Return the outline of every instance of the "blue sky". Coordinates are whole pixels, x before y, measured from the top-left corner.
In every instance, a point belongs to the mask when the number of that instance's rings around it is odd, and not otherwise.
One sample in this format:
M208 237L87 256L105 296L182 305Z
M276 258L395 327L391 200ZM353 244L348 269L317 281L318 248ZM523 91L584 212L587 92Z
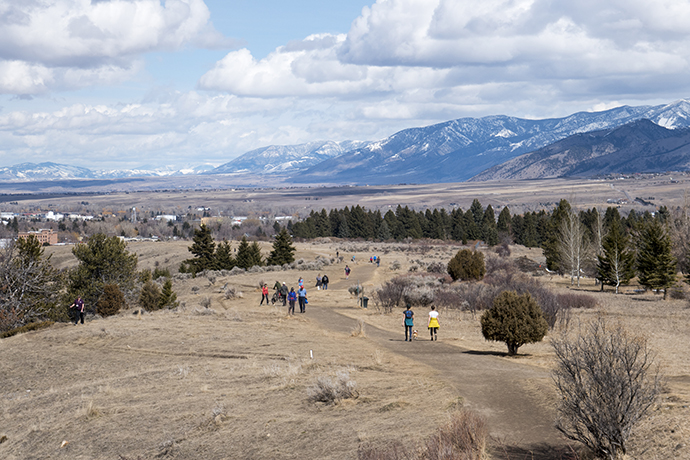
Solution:
M120 169L156 165L178 168L203 164L220 165L249 150L271 144L293 144L321 140L378 140L406 127L421 126L461 117L500 114L532 118L564 116L577 111L605 109L625 104L636 105L668 103L690 96L690 0L584 0L577 2L553 2L549 0L407 0L351 1L87 0L5 0L0 3L0 167L26 162L52 161L98 169Z

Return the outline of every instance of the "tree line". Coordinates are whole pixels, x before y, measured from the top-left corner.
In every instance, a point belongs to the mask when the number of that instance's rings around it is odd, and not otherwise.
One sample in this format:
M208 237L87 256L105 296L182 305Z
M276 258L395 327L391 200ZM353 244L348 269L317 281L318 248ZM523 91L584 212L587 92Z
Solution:
M533 248L541 248L546 258L546 268L551 271L570 275L574 285L583 275L594 277L604 285L618 286L628 283L636 274L644 287L651 289L666 289L675 284L677 268L687 274L690 267L690 235L687 208L679 208L673 213L663 205L655 213L630 211L627 216L621 216L617 208L609 206L603 213L595 208L577 211L563 198L551 212L543 210L511 215L507 205L497 214L491 205L484 207L476 198L466 211L461 208L418 211L400 205L386 212L368 210L359 205L337 209L313 211L304 220L288 225L294 237L308 239L322 237L333 237L384 241L427 238L463 242L481 240L489 246L510 242Z

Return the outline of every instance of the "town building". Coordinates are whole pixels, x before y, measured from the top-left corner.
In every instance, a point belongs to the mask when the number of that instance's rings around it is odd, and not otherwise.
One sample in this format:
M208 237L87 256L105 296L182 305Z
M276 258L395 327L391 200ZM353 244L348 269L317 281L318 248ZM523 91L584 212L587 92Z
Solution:
M35 236L42 245L44 244L53 245L58 243L58 234L51 229L41 229L37 231L19 232L18 237L21 238L27 238L31 236Z

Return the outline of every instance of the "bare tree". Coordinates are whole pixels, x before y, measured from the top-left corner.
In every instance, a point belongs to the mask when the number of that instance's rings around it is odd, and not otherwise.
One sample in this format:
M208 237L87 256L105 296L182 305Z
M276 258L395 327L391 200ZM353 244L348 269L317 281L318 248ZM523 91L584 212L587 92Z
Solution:
M654 362L654 355L648 348L645 339L630 335L619 325L610 328L604 317L600 317L592 322L573 339L561 338L552 342L557 358L557 364L553 374L553 379L560 397L556 426L567 438L583 443L600 457L612 460L621 458L626 452L626 444L636 423L645 415L656 402L660 389L660 378L658 368Z
M570 271L571 285L577 280L578 288L580 284L580 278L583 266L591 256L591 244L587 241L584 227L579 217L575 212L571 211L562 222L560 226L560 234L559 249L563 266Z

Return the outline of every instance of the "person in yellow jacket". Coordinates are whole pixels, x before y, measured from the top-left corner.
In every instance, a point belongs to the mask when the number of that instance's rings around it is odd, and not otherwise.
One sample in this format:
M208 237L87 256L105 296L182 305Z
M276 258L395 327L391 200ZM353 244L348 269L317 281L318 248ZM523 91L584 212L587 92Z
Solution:
M435 310L435 306L431 306L431 310L429 313L428 329L429 329L432 341L437 340L437 333L439 328L438 315L439 313Z

